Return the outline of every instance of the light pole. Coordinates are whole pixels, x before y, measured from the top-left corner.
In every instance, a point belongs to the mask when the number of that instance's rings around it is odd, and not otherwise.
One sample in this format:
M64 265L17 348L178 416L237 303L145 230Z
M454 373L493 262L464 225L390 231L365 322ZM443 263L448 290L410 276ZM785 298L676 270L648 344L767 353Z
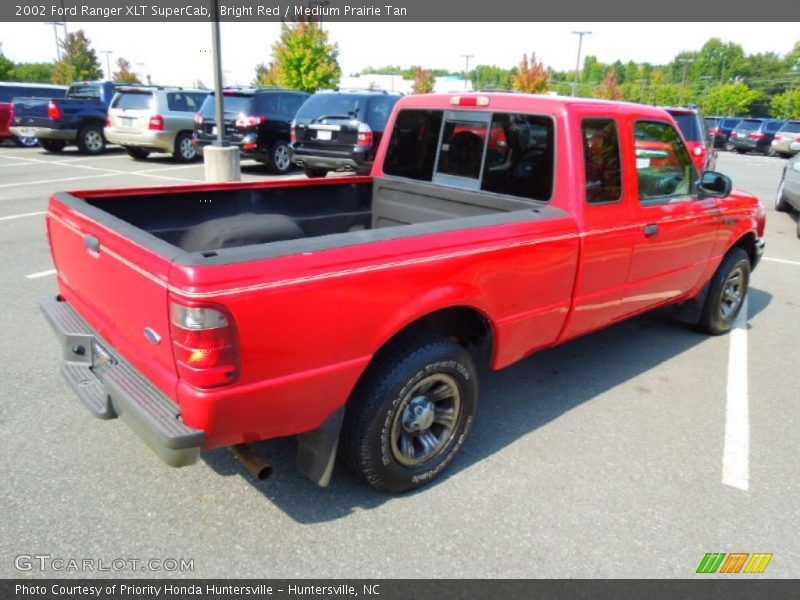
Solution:
M99 52L106 55L107 69L107 77L109 81L112 80L112 74L110 64L110 55L113 54L113 51L108 50L104 50Z
M465 60L464 85L464 89L466 92L467 87L469 68L469 62L470 58L474 57L474 55L468 54L463 54L461 55Z
M66 23L59 21L51 21L43 23L48 25L52 24L54 32L56 46L57 56L57 60L59 61L61 60L61 56L60 41L57 28L60 26L64 28L65 38L66 36Z
M580 82L579 81L581 59L582 41L584 35L589 35L593 32L589 31L572 31L571 33L579 36L579 42L577 56L575 78L572 88L572 95L573 97L577 95L577 89Z
M637 82L641 84L640 93L640 97L639 102L642 104L646 103L645 102L645 87L647 83L648 80L645 78L640 78L642 79L637 79Z

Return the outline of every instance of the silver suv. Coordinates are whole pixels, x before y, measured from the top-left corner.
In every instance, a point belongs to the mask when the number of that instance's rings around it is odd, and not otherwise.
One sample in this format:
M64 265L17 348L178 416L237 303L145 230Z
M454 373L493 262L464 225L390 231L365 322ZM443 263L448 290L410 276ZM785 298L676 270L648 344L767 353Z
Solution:
M209 91L176 87L132 86L119 88L109 107L107 123L104 132L109 143L121 145L132 158L139 160L145 160L151 152L164 152L172 154L175 160L185 163L194 160L197 155L192 139L195 116Z

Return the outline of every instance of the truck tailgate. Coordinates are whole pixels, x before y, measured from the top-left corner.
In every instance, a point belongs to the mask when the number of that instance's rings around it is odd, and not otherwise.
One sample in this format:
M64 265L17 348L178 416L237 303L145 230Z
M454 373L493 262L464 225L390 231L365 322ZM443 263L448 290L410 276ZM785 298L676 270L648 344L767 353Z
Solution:
M82 208L83 201L67 194L57 194L51 197L47 218L47 227L61 295L97 332L111 347L104 350L119 353L167 395L174 398L177 373L170 340L167 281L172 258L145 248L84 214Z
M49 118L48 107L50 100L38 98L22 98L14 100L13 104L14 112L14 125L22 127L48 127L52 126L52 120Z

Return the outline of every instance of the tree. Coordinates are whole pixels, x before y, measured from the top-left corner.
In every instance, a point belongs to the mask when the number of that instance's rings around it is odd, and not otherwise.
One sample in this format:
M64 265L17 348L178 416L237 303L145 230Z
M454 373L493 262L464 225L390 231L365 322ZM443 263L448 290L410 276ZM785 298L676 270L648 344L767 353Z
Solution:
M616 71L614 70L610 70L603 80L593 91L593 97L612 100L620 100L624 97L622 91L618 83Z
M275 63L270 63L267 65L263 63L259 63L256 68L256 74L252 85L260 86L275 87L279 85Z
M132 71L130 63L124 57L119 57L117 60L118 71L113 74L113 80L122 83L133 83L140 84L141 81L136 73Z
M69 84L76 80L96 80L102 78L102 70L95 51L91 47L91 43L82 29L76 32L68 34L65 40L61 42L62 54L61 60L57 62L53 76L53 83Z
M771 107L772 113L775 117L783 119L800 120L800 88L787 91L781 94L774 96L771 103Z
M55 65L52 63L16 63L14 67L14 80L23 82L46 83L52 82L53 75L55 71Z
M338 45L329 41L328 35L317 21L299 21L293 24L281 23L281 38L273 45L273 61L268 68L262 64L257 67L256 76L272 73L271 77L279 86L312 93L320 89L328 89L336 87L342 72L338 63Z
M433 92L435 85L435 78L433 73L431 70L416 66L414 76L412 90L414 94L427 94Z
M753 103L761 97L761 92L750 88L747 84L737 80L737 82L713 86L709 91L708 98L706 104L709 108L712 114L727 115L743 115L748 114Z
M493 65L477 65L471 75L474 90L487 89L511 89L514 71Z
M15 65L12 61L5 57L2 51L2 44L0 44L0 81L6 81L10 80L14 78L14 70Z
M525 53L516 73L513 77L512 85L515 90L527 93L544 93L549 90L551 74L544 66L542 62L537 60L535 53L531 53L530 59Z

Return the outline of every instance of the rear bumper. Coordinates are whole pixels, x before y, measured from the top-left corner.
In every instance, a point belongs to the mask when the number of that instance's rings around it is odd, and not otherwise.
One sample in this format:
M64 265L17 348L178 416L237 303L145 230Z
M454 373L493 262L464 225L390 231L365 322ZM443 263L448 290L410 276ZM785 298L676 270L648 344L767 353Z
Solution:
M368 161L368 151L359 152L331 151L327 151L316 149L305 149L301 147L296 147L290 146L290 151L292 162L300 166L312 168L323 168L331 170L344 170L348 169L363 172L369 172L372 166L372 162Z
M205 440L205 432L191 428L182 421L179 407L151 383L128 362L113 351L69 304L54 297L49 297L40 302L41 310L56 334L64 356L60 371L72 389L95 416L102 419L112 419L119 416L163 461L175 468L195 463ZM111 360L99 364L95 355L98 343L110 354Z
M105 137L109 143L152 150L173 153L174 149L176 133L169 131L147 131L136 133L126 132L120 131L112 127L106 127L104 130Z
M24 137L28 135L39 139L72 141L76 139L77 135L77 130L69 129L58 129L43 127L33 127L15 126L10 128L11 132L15 135Z

